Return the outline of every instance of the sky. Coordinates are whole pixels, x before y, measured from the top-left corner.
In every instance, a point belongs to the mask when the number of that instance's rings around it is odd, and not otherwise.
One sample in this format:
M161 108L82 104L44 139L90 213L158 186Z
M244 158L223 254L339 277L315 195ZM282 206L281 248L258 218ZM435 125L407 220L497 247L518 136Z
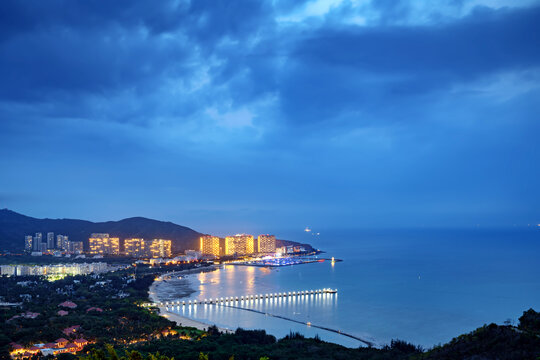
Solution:
M60 0L34 1L0 1L0 206L35 217L76 218L100 221L142 216L179 223L209 233L272 232L276 229L330 228L520 226L540 223L540 1L464 0L414 1L387 0L239 1L82 1Z

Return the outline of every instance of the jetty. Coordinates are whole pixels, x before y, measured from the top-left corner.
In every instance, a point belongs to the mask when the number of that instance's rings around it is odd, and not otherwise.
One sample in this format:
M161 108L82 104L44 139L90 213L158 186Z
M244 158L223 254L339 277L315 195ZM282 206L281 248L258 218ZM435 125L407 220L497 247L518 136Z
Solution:
M182 300L162 302L147 304L145 306L171 307L176 306L185 306L209 304L232 304L246 301L262 299L285 298L309 296L324 294L337 294L337 289L323 288L323 289L286 292L258 294L228 297L213 298L198 300L187 300L189 301Z

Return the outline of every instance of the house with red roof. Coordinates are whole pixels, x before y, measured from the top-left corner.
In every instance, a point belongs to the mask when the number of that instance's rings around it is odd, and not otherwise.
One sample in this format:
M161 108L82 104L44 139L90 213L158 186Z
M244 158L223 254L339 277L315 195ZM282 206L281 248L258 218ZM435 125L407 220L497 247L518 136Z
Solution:
M69 352L76 352L80 349L79 348L76 344L72 343L70 343L64 348Z
M62 307L64 307L74 309L77 307L77 304L74 303L70 301L64 301L57 306Z
M71 335L75 333L79 330L81 326L79 325L75 325L64 329L62 332L66 335Z
M60 339L55 340L55 342L57 346L57 347L61 348L65 347L68 343L69 341L67 339L63 338L58 338Z
M99 312L103 312L103 309L102 309L98 307L91 307L87 309L86 312L94 311Z
M60 310L56 313L60 316L65 316L69 314L69 312L64 310Z
M79 339L74 340L74 344L78 346L80 348L81 348L87 345L88 343L87 339L81 338Z

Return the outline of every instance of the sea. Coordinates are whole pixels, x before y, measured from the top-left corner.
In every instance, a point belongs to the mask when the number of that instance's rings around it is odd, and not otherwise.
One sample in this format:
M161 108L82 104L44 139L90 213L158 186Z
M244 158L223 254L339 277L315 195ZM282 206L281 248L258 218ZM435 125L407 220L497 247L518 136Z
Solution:
M453 338L489 323L504 323L517 324L522 313L530 308L540 311L540 227L501 229L418 229L396 230L333 230L317 233L300 231L286 233L288 239L309 243L325 252L318 257L341 259L341 263L329 261L275 268L226 265L212 272L189 275L180 281L188 281L192 292L180 294L184 300L203 299L329 288L338 289L337 294L324 294L309 296L245 301L234 306L206 305L175 307L170 310L187 317L226 328L262 329L279 338L294 332L351 347L366 346L360 341L340 333L345 333L383 347L393 339L399 339L427 348L446 343ZM313 325L332 329L336 332L321 329ZM301 324L286 319L298 320Z

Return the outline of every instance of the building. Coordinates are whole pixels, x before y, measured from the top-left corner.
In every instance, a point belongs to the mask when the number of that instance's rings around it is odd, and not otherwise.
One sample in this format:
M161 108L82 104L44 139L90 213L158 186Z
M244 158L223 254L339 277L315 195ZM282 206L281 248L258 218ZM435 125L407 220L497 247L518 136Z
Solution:
M83 251L83 242L79 241L71 241L65 240L68 244L68 252L74 254L81 254ZM68 237L64 237L65 239Z
M185 250L185 257L186 261L192 261L199 260L201 257L202 253L201 251L191 250Z
M276 239L275 235L271 235L265 234L267 235L259 235L257 241L257 248L259 253L275 253L276 251Z
M36 233L33 239L32 245L32 249L34 252L38 252L41 251L42 235L42 233Z
M209 235L205 235L200 237L200 252L203 254L207 254L216 256L220 256L220 241L219 237Z
M171 257L172 253L171 246L172 248L172 241L163 239L144 240L144 239L133 238L131 239L125 239L124 243L125 255L133 257L166 258Z
M94 273L101 273L110 271L110 269L106 263L98 262L93 263L70 263L62 264L40 265L4 265L0 266L1 275L14 276L56 276L79 275L84 275Z
M254 253L254 238L252 235L244 234L238 234L233 236L229 236L225 238L225 255L233 255L235 254L240 255L245 255Z
M114 238L109 236L109 234L93 233L89 239L89 250L90 254L97 255L120 255L119 238Z
M47 232L47 249L54 249L55 247L55 241L54 234L53 232L49 232L48 234Z
M64 236L59 234L59 235L56 236L56 249L60 249L63 250L64 248Z
M25 252L29 253L31 252L33 248L32 247L33 239L31 235L27 235L26 237L25 235L25 242L24 246Z
M148 244L146 244L147 252L147 256L154 258L160 257L165 258L171 257L172 253L171 247L173 242L170 240L158 239L154 239Z
M144 239L140 238L134 238L130 239L125 239L124 241L124 245L125 253L127 256L136 257L144 257L146 254L145 242Z

